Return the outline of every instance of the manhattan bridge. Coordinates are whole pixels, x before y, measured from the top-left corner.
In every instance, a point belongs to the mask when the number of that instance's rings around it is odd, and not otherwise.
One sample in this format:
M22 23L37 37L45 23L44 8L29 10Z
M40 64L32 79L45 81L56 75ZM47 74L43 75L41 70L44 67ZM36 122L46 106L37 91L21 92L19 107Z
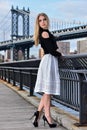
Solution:
M10 51L10 59L13 60L18 60L18 53L21 51L24 56L24 59L29 59L29 55L30 49L34 44L33 37L34 25L35 19L35 15L32 14L32 12L30 12L29 7L26 11L24 7L22 8L24 9L19 9L17 6L15 10L13 6L12 6L11 10L8 13L5 18L1 21L0 22L0 38L1 36L0 43L0 51L5 51L5 54L9 49ZM50 28L51 32L55 35L58 40L65 40L79 38L86 37L87 35L87 25L86 23L76 22L75 20L71 22L67 21L63 21L53 18L51 18L50 23Z

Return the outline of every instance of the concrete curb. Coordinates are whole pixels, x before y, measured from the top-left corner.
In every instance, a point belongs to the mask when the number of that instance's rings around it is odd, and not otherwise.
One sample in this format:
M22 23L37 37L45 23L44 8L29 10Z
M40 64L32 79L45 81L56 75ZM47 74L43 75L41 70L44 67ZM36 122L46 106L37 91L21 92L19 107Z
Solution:
M77 118L73 115L70 114L63 110L62 110L59 108L52 106L51 109L52 116L54 119L55 120L61 125L67 129L68 130L87 130L87 126L82 127L78 127L75 125L74 124L79 122L78 118ZM4 81L0 80L0 82L1 82L6 85L6 86L10 88L21 96L27 101L33 105L37 108L39 104L40 99L37 97L33 96L29 96L29 92L22 90L18 90L20 89L16 86L12 86L12 84L10 84Z

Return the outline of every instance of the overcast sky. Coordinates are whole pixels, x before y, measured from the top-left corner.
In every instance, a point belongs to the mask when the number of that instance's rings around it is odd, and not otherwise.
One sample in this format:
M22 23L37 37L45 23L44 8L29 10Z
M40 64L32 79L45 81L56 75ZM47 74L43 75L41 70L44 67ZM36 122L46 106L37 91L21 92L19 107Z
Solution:
M15 9L18 6L21 10L24 6L26 10L27 9L29 8L32 15L36 16L38 13L43 12L47 13L48 16L52 18L54 18L65 21L72 21L74 20L78 22L78 21L82 22L86 24L87 22L87 0L0 0L0 28L1 32L3 27L4 27L3 23L5 19L9 13L11 9L12 5L13 5ZM0 34L0 38L1 40L1 36ZM8 35L7 33L6 35ZM10 19L11 21L11 18Z

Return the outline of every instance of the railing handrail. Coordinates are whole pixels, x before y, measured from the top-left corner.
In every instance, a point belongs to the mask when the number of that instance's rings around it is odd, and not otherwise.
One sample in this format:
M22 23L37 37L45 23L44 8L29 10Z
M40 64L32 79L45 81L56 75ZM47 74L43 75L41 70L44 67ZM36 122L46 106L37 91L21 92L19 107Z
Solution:
M22 67L6 67L0 66L0 69L6 69L19 70L38 70L38 68L36 67L26 67L28 68Z

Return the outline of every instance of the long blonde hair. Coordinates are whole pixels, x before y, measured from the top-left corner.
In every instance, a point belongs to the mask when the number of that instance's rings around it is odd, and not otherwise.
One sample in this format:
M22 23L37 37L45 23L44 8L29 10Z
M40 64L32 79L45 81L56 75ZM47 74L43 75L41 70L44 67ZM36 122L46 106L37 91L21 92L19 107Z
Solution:
M34 36L33 36L36 47L39 43L39 32L40 28L39 23L39 17L42 16L43 16L47 19L48 27L49 29L49 20L48 16L44 13L40 13L40 15L39 13L36 19L34 32Z

